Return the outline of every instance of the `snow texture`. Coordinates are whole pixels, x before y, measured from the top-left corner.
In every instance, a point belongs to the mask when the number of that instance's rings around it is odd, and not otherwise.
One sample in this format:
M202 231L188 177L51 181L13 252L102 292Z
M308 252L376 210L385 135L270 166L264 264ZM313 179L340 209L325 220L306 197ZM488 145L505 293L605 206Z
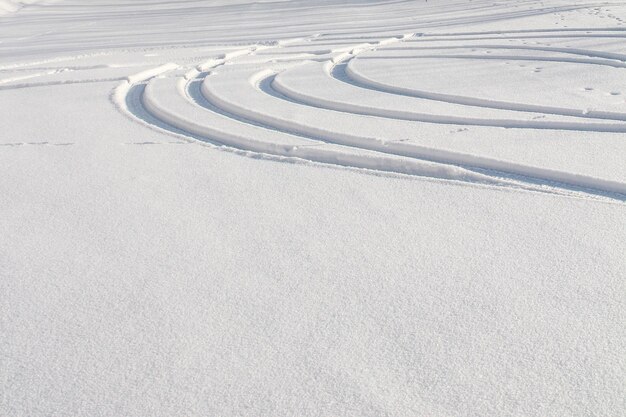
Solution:
M626 416L626 102L626 2L577 2L562 0L268 0L122 0L0 1L0 366L0 416L596 416Z

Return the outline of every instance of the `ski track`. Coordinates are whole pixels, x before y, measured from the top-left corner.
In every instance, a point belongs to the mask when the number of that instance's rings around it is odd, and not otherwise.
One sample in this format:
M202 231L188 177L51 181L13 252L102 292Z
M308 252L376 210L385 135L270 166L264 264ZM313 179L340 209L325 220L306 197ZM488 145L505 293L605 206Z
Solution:
M394 66L403 61L421 59L451 59L549 62L571 65L604 66L623 71L626 67L626 55L582 48L512 45L511 41L527 39L574 39L587 36L621 38L625 28L549 28L532 30L443 33L422 32L424 25L416 25L412 31L381 36L330 33L256 43L209 57L193 66L180 66L169 63L127 77L113 92L113 102L130 117L149 127L252 156L283 161L294 159L392 174L403 174L588 198L626 201L626 184L594 177L408 143L401 137L393 137L394 128L409 123L423 123L515 129L626 133L626 113L536 104L448 94L389 84L372 78L362 71L371 60ZM377 124L392 133L379 136L364 133ZM309 77L320 88L299 84L297 80ZM507 54L478 55L473 52L486 50L502 51ZM474 108L476 116L458 115L460 109L471 115ZM444 42L446 46L432 46L434 42ZM470 49L471 53L449 53ZM539 53L535 55L523 55L516 52ZM470 44L468 40L487 43Z

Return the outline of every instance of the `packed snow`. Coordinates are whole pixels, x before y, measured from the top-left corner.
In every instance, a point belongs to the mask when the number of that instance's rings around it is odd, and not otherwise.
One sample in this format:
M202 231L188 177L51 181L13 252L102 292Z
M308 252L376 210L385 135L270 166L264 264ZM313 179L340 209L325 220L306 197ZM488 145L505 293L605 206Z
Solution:
M626 416L626 65L626 1L586 2L559 0L176 0L0 0L0 416L612 416Z
M0 0L0 16L6 14L18 11L23 7L27 5L38 5L36 4L44 5L52 3L57 0Z

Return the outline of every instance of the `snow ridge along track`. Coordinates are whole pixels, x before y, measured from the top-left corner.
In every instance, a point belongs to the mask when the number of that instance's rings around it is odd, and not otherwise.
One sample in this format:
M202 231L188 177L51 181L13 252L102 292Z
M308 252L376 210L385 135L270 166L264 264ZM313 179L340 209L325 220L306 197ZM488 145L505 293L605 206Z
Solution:
M380 67L405 68L408 62L453 60L549 63L626 72L626 55L580 48L527 45L525 39L576 39L590 34L610 38L624 36L624 29L591 30L583 29L525 31L521 34L484 32L435 35L419 33L405 33L377 38L314 34L307 37L261 43L205 59L192 67L168 64L131 76L115 90L115 101L122 109L148 125L176 134L278 160L301 160L390 173L404 174L578 196L625 200L626 186L624 182L471 152L421 144L406 138L421 134L422 127L430 125L447 126L461 131L468 127L527 131L534 135L543 131L595 132L609 135L626 134L626 111L542 104L445 93L378 79L379 71L371 71L370 62ZM514 39L524 44L511 44Z

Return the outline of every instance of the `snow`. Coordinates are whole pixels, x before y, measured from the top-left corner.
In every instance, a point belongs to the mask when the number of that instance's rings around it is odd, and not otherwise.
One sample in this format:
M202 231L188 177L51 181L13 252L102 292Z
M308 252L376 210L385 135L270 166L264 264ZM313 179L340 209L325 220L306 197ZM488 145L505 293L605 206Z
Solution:
M440 0L142 1L73 0L34 2L0 0L0 209L0 416L98 415L103 416L241 415L450 416L619 416L626 410L626 326L626 89L626 2Z
M0 0L0 16L6 14L15 12L19 10L23 7L29 5L48 5L53 3L59 0Z

